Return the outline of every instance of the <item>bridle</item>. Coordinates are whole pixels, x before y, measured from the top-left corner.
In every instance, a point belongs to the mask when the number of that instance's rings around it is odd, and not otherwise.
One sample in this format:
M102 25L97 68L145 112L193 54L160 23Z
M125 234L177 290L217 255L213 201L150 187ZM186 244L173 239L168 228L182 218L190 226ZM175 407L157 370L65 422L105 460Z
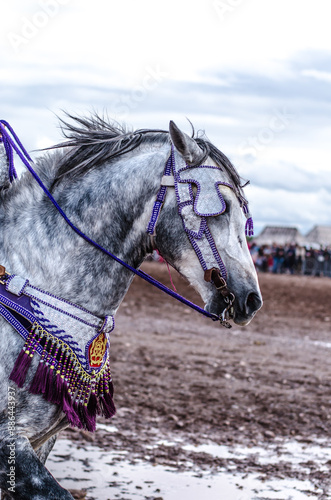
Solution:
M183 158L172 145L170 156L167 161L161 181L161 185L154 204L147 230L155 242L157 221L166 198L167 190L171 187L175 189L178 210L183 223L183 227L204 271L204 280L213 283L223 298L226 305L220 317L222 325L226 327L230 327L226 320L228 316L232 314L232 306L235 300L235 295L229 289L227 285L227 270L219 253L213 237L208 225L208 218L220 215L226 210L226 204L218 187L224 185L232 189L236 194L247 220L245 231L247 235L253 235L253 223L247 207L247 202L234 186L220 180L220 168L215 165L207 165L191 166L186 164ZM196 193L193 192L196 187Z
M180 154L173 148L166 164L159 191L155 201L147 231L150 236L154 233L158 217L166 197L167 187L175 187L178 209L183 221L184 228L197 255L204 272L204 279L208 282L212 282L220 293L225 303L225 307L220 316L205 310L164 285L146 273L129 265L96 242L74 225L45 186L39 176L32 167L33 162L12 128L6 121L0 119L0 130L7 155L9 166L8 176L11 183L17 177L14 166L13 153L15 151L49 199L70 227L83 239L149 283L203 315L221 323L225 328L232 328L227 319L230 315L235 296L227 287L227 272L207 224L207 217L219 215L226 209L225 203L218 189L220 204L224 208L208 212L210 205L204 206L201 196L201 190L206 188L204 169L208 169L209 175L212 170L219 171L218 167L203 165L199 167L193 167L186 165ZM236 191L234 187L221 181L217 181L217 185L224 184L235 190L247 220L246 225L246 235L253 235L253 223L247 207L247 201ZM197 185L198 189L197 196L193 196L193 184Z

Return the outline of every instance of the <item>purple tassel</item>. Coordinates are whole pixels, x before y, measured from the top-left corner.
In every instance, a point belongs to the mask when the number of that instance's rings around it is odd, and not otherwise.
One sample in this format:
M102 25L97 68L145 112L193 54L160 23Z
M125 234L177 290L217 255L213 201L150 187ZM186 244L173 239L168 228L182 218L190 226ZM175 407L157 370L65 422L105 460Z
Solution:
M92 390L88 403L87 408L89 415L94 417L98 414L100 413L99 403L97 398L94 392Z
M84 416L83 416L81 403L75 401L73 405L73 409L77 416L77 422L76 426L80 429L83 429L84 425L83 420L84 420Z
M96 430L96 417L89 414L87 404L83 404L82 407L83 420L84 426L88 431L93 432Z
M65 382L63 392L62 409L66 416L68 420L70 425L74 427L82 428L81 424L80 423L80 419L73 405L73 403L68 393L68 389Z
M16 383L19 388L23 387L28 369L29 369L32 359L32 357L23 349L20 353L16 360L15 364L11 373L9 379Z
M44 380L46 376L46 369L47 369L44 362L40 361L36 372L32 381L30 385L29 392L33 394L39 394L42 392L41 388Z
M111 399L112 397L113 399L114 391L112 380L110 380L108 384L108 388Z
M45 399L48 401L52 402L54 395L55 382L54 379L54 368L49 367L48 370L46 380L45 394Z
M253 236L254 234L253 224L253 220L252 217L249 217L246 222L245 228L245 232L246 236Z
M41 379L40 388L40 392L43 394L45 394L46 390L48 377L49 373L49 366L46 362L44 365L44 369L43 378Z
M59 404L61 403L63 398L64 382L64 377L62 378L59 372L56 375L54 390L52 399L49 401L55 404Z

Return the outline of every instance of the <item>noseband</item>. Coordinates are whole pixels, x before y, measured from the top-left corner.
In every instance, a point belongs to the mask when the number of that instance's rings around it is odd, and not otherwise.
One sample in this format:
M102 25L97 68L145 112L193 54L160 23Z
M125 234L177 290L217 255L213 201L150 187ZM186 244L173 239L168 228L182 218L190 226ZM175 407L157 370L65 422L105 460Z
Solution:
M247 202L232 185L222 181L221 176L221 169L215 165L188 166L182 157L173 146L166 164L159 191L155 202L147 229L147 233L154 237L158 218L165 200L168 187L174 187L176 195L178 210L182 220L184 229L203 269L205 281L213 283L222 296L226 306L220 316L221 324L226 327L230 326L226 320L231 313L235 296L229 289L227 285L227 271L223 261L217 249L214 239L208 226L208 218L220 215L226 210L226 204L219 189L219 185L224 185L232 189L236 194L247 220L245 230L247 235L253 235L253 223L247 207ZM197 189L194 195L194 185Z

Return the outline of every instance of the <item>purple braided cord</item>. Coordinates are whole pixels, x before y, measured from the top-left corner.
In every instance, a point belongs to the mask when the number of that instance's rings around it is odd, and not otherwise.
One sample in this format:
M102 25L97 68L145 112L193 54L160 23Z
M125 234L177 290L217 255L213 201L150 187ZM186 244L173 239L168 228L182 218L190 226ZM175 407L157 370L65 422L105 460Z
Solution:
M167 186L162 185L159 190L156 200L153 207L151 218L147 227L147 233L153 235L155 230L155 226L157 222L163 203L164 203L167 191ZM172 172L173 158L173 149L167 161L166 166L164 172L164 176L170 176Z
M1 125L6 125L10 130L11 128L8 123L2 120L0 124L2 135L2 141L4 145L9 165L8 173L10 182L10 183L14 182L12 181L17 178L17 174L14 165L12 148L9 142L8 141L7 135L3 133L4 128Z
M246 236L253 236L254 234L253 220L252 217L249 217L246 222L245 228L245 232Z
M253 220L249 212L248 206L246 201L246 203L244 203L242 208L245 215L247 219L245 226L245 232L246 236L253 236L254 234Z
M30 164L29 161L32 161L26 150L18 139L12 128L5 122L0 120L0 129L2 134L6 139L11 148L16 152L19 157L55 207L70 227L81 237L86 241L138 276L162 291L205 316L210 318L214 321L220 320L218 316L205 310L167 287L143 271L136 269L120 259L97 243L75 226L67 216L48 190ZM13 140L9 133L5 130L4 123L15 140Z

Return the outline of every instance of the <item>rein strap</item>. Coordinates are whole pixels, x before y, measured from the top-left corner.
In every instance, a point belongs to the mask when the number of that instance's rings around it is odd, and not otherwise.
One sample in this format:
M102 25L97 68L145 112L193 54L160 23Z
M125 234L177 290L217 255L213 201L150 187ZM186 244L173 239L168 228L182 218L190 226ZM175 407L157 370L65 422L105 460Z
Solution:
M0 131L4 141L7 145L6 150L10 151L9 158L13 158L13 151L15 151L23 163L32 175L51 202L70 227L81 237L90 244L113 259L124 267L149 283L175 299L214 321L220 320L219 316L209 312L180 295L146 273L133 267L116 256L96 242L74 225L45 186L40 178L32 167L32 160L10 125L5 120L0 120ZM160 210L164 201L166 190L166 186L162 186L160 190L159 209ZM164 174L170 176L171 166L169 159L169 173ZM154 217L158 217L158 213L156 208ZM164 190L164 196L161 192L162 187Z

